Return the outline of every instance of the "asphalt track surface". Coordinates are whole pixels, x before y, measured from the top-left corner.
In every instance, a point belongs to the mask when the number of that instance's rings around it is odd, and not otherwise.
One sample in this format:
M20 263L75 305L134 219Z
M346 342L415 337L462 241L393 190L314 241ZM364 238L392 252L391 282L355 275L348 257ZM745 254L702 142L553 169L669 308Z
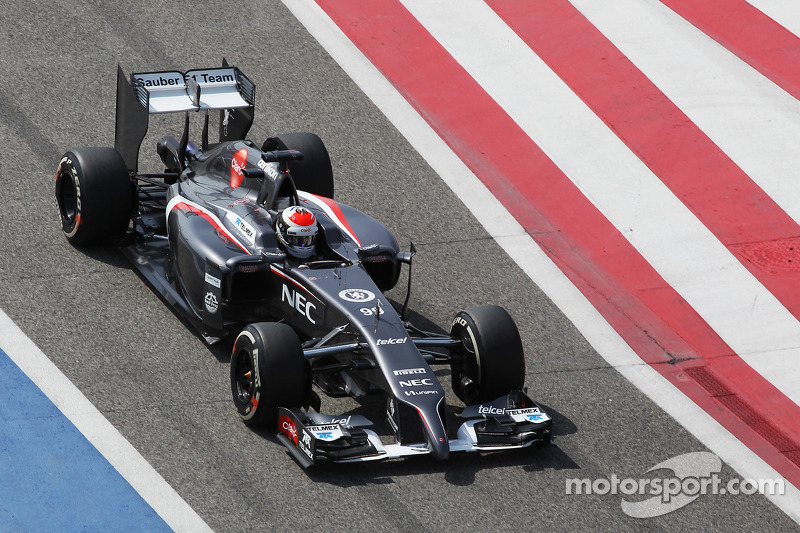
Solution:
M763 496L704 496L674 513L646 520L630 518L620 510L621 495L566 495L565 484L568 478L640 477L667 458L706 448L602 359L536 285L514 265L441 180L280 2L126 2L98 6L72 2L13 2L6 4L0 31L0 183L0 306L215 531L294 530L414 531L649 530L788 530L797 526ZM258 142L270 134L310 130L322 136L333 158L337 200L356 206L385 222L405 245L413 238L419 252L415 260L412 308L419 323L445 327L454 313L473 304L496 303L506 307L518 323L526 350L529 393L544 404L555 417L555 445L546 450L482 456L457 456L442 464L424 459L329 467L303 474L270 433L255 433L239 422L230 399L227 346L207 347L136 274L114 248L73 249L58 228L53 194L54 169L63 152L72 147L113 145L116 65L120 63L127 72L217 66L223 56L243 70L257 85L256 119L250 137ZM142 149L143 168L151 164L157 135L178 123L153 119ZM380 409L346 400L324 402L329 412L355 411L379 418ZM723 482L737 475L723 466ZM448 371L436 372L446 384ZM401 300L401 288L391 294Z

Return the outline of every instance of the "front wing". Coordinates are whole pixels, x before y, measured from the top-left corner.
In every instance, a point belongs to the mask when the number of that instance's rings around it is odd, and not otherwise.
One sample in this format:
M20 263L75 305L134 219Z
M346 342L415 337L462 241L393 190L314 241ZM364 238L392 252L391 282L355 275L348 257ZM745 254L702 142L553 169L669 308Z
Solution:
M278 439L288 450L292 456L304 469L316 464L327 461L342 463L380 460L428 454L429 450L426 443L401 444L397 443L384 443L379 435L370 428L372 422L361 415L335 416L309 412L296 408L279 408ZM449 440L449 452L492 452L524 448L534 445L544 446L550 443L552 420L541 408L520 391L515 391L490 403L466 407L460 416L465 421L460 424L455 438ZM514 407L521 395L526 401L521 409Z

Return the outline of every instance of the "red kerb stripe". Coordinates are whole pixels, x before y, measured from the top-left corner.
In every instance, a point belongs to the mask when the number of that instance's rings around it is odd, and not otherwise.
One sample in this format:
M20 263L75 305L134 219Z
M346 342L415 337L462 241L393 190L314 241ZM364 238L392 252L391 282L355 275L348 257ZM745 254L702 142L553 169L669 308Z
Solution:
M785 275L774 275L753 259L753 248L769 243L776 255L785 254L788 259L799 255L790 252L800 234L800 226L790 217L604 36L566 0L554 0L544 3L530 3L523 0L488 0L489 4L504 20L662 181L692 212L795 317L800 318L800 287L795 278L796 271L786 270Z
M668 7L760 72L794 97L800 100L800 38L744 0L660 0Z

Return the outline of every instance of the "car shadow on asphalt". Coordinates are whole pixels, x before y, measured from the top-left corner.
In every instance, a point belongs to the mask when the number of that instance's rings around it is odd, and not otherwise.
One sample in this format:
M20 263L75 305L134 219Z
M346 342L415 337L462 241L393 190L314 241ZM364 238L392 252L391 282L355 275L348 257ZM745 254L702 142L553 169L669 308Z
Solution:
M554 443L544 448L532 448L504 452L455 454L445 461L438 462L426 457L417 457L396 459L380 462L315 465L305 471L306 475L313 481L332 485L342 488L380 484L393 484L395 479L416 476L428 476L432 474L443 474L446 483L456 486L469 486L475 483L477 475L480 471L502 468L518 468L526 472L534 472L556 470L577 470L581 467L571 459L557 444Z
M106 265L124 269L128 269L136 271L117 246L110 244L72 246L71 249L78 252L95 261Z

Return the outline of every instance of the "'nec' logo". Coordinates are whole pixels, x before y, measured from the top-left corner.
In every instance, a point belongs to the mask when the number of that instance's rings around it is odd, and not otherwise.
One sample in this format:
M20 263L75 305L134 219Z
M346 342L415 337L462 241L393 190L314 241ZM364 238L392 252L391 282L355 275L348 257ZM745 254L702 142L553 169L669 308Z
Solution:
M429 386L433 386L432 379L428 378L422 379L415 379L403 381L399 381L399 384L403 387Z
M284 284L282 288L282 300L288 303L292 307L305 316L310 323L316 324L315 320L311 317L311 309L317 309L315 305L307 301L305 297L295 291L292 291Z

